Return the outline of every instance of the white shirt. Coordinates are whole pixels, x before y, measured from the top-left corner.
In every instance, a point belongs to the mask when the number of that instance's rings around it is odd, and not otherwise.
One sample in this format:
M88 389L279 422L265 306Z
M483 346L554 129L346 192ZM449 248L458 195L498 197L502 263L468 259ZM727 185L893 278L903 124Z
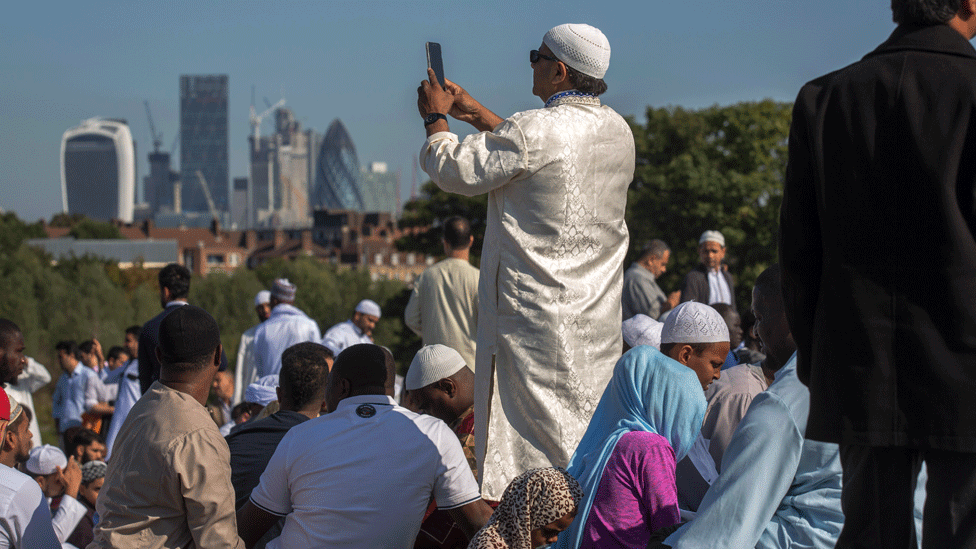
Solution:
M279 444L250 499L252 503L270 513L286 518L281 536L268 544L268 548L315 547L359 549L373 547L409 549L413 547L426 508L432 495L441 509L456 508L480 499L479 489L456 436L445 423L431 416L416 414L396 405L390 397L383 395L363 395L343 399L334 412L291 428Z
M9 467L0 465L0 548L55 549L61 546L53 527L49 507L38 485L32 478Z
M37 448L42 442L37 415L34 408L32 394L50 382L52 378L47 368L39 363L31 357L27 357L27 365L15 383L7 385L6 389L7 393L23 406L30 409L32 413L30 424L30 431L33 436L32 446Z
M257 327L254 338L254 354L257 378L279 373L281 366L281 356L286 349L296 344L309 341L318 343L322 337L317 323L306 315L303 311L287 303L279 303L272 311L271 316Z
M325 334L322 340L322 344L331 350L336 357L341 351L350 346L362 343L374 343L372 337L367 335L350 320L332 326Z
M119 379L117 396L113 416L106 439L106 461L111 458L114 441L134 404L140 399L142 395L138 372L138 359L132 359L127 365L123 366Z
M707 277L709 288L709 304L724 303L731 305L732 301L731 296L731 290L725 278L720 271L707 270Z
M62 498L58 508L52 519L52 523L57 539L63 544L71 535L81 520L87 513L87 508L81 503L71 496L65 495ZM45 503L50 510L50 500L45 496Z
M255 334L259 325L255 325L243 332L240 339L235 370L235 384L233 400L234 404L242 402L245 390L247 386L256 381L257 377L254 349L254 340Z

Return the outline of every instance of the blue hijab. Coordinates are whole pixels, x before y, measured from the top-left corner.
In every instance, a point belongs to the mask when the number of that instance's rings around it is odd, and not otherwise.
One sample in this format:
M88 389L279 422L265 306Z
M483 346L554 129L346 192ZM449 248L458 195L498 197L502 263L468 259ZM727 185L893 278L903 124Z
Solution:
M583 531L607 462L621 436L632 431L645 431L657 434L668 440L675 453L676 461L680 461L692 448L701 430L707 405L699 379L692 370L649 346L638 346L625 353L615 366L614 372L587 429L569 463L567 470L581 484L584 494L577 517L570 527L560 535L556 547L566 549L579 547Z

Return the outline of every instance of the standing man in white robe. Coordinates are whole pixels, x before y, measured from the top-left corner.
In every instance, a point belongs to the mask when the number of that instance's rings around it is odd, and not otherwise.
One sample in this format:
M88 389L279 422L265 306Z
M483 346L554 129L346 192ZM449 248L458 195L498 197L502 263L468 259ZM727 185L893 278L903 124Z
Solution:
M241 334L235 370L235 383L232 404L241 403L245 388L257 379L254 350L254 339L258 326L269 318L271 313L271 307L270 303L271 295L268 290L262 290L255 296L255 311L260 322Z
M476 447L483 497L498 501L509 482L527 469L552 465L565 466L583 434L612 373L622 345L620 324L623 263L628 244L628 231L624 219L627 189L634 176L635 144L628 123L596 97L607 90L603 78L609 65L610 46L603 33L587 24L559 25L545 34L540 49L530 52L534 94L545 103L544 108L517 113L505 120L492 113L453 82L438 83L431 70L420 88L418 105L429 135L419 157L424 170L440 188L467 196L489 193L487 226L481 263L479 320L476 365ZM461 141L449 129L446 113L482 131Z
M281 359L283 351L295 344L310 341L318 343L322 336L317 323L294 305L297 288L287 279L281 278L274 280L271 291L271 316L257 327L254 338L254 346L255 366L257 378L279 373L282 363Z

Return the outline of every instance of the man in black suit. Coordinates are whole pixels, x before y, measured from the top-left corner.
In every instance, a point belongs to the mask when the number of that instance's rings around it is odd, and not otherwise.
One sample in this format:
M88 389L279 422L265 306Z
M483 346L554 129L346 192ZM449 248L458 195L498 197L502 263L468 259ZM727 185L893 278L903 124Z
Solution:
M698 251L701 263L686 275L681 289L680 302L694 301L705 304L726 303L736 310L734 289L735 285L734 279L723 264L726 250L724 237L721 232L713 230L707 230L700 236Z
M179 306L186 305L190 285L191 273L186 267L173 263L165 266L158 275L160 302L163 311L155 317L144 324L139 340L138 349L138 364L141 393L145 393L155 380L159 380L160 364L155 354L155 350L158 344L159 326L164 318Z
M967 41L976 36L976 0L892 0L893 18L898 26L888 40L855 64L807 83L801 90L794 106L778 248L783 268L783 289L790 327L798 348L798 376L812 390L807 438L839 443L844 471L843 504L846 520L837 547L908 547L913 543L912 496L922 461L926 463L928 475L923 547L976 547L976 281L976 49Z

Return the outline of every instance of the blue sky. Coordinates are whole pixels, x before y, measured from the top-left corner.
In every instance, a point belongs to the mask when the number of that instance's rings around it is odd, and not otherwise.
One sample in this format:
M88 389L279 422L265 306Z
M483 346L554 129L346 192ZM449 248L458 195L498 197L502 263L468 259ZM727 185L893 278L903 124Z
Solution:
M180 74L229 74L230 90L230 176L247 176L248 113L253 84L260 107L283 96L303 126L324 132L334 118L340 118L351 134L361 163L384 160L392 170L401 169L404 199L409 193L413 160L425 137L416 106L416 88L425 74L424 41L442 43L446 75L502 117L541 105L532 94L528 50L539 47L543 33L556 24L582 21L601 28L611 42L612 54L604 101L622 114L641 117L646 108L673 105L693 108L768 98L790 102L805 81L855 61L885 39L893 28L888 0L821 0L817 2L699 0L695 2L631 1L483 2L289 1L100 2L18 2L5 8L0 37L0 208L32 221L60 211L59 141L64 131L93 115L126 118L137 141L140 178L148 173L146 154L153 147L142 101L148 100L166 149L178 132L178 84ZM451 129L465 135L471 130L457 121ZM264 135L272 131L270 117L262 127Z

